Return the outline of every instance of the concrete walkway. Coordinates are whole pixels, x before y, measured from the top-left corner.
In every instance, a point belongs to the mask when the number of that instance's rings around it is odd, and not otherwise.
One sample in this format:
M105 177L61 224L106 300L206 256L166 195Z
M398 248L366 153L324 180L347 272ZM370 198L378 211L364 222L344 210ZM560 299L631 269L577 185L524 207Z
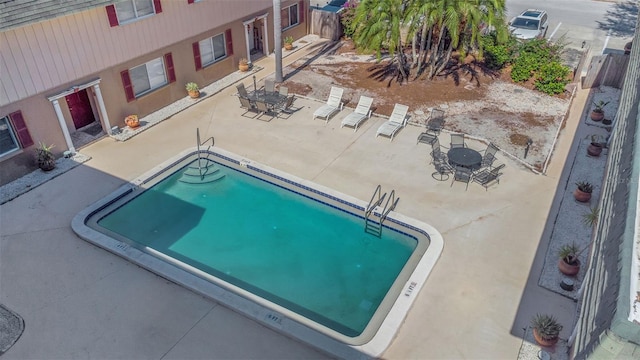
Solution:
M377 128L385 119L372 117L357 132L339 127L344 111L327 123L311 116L321 102L303 98L295 100L298 111L287 119L277 118L267 122L242 116L234 87L229 87L124 142L107 137L80 150L92 159L0 207L0 301L22 316L26 325L21 339L2 356L7 359L40 358L217 358L240 359L326 358L326 354L283 336L213 302L131 264L76 237L69 226L72 218L82 209L180 151L195 146L196 127L204 139L213 136L218 147L366 201L377 185L394 190L401 199L396 211L435 226L445 238L445 247L440 259L384 357L392 359L492 358L517 358L530 317L539 312L554 314L564 326L562 338L569 338L577 305L572 301L537 285L548 241L547 218L553 215L555 192L565 190L559 184L588 92L579 89L547 175L536 175L501 155L499 161L508 164L499 185L487 190L473 183L466 192L463 184L434 181L428 159L429 148L415 141L422 128L408 126L392 140L374 137ZM263 69L256 73L259 80L274 72L273 58L267 57L255 63ZM284 59L287 64L319 48L321 43L313 43ZM471 141L468 146L481 150L485 145Z

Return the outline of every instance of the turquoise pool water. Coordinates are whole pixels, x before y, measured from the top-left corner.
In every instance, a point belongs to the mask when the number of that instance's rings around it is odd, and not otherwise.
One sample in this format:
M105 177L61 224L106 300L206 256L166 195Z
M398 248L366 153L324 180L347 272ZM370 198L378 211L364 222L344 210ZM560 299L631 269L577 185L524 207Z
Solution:
M133 246L151 248L270 301L349 337L355 337L362 333L418 245L416 237L392 228L384 228L381 238L365 233L361 213L354 214L344 208L315 199L301 191L295 191L222 164L217 164L224 177L212 183L192 184L181 182L185 167L162 180L123 205L101 217L97 222L99 226L124 238Z

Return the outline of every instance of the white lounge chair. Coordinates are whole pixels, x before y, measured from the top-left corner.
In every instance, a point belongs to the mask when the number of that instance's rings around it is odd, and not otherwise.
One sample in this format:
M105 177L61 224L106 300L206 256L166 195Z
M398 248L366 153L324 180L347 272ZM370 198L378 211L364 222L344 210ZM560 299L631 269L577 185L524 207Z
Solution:
M365 120L371 116L371 111L370 109L373 102L372 98L365 96L360 96L360 98L356 108L353 112L348 115L342 120L341 127L348 126L354 128L354 132L357 131L358 126Z
M344 89L335 87L332 87L326 104L322 106L315 111L313 115L313 119L318 118L324 118L328 124L330 117L343 108L342 96Z
M405 126L407 122L407 118L408 106L396 103L392 113L388 120L381 125L377 130L376 137L379 135L383 135L389 137L391 142L398 129L399 130Z

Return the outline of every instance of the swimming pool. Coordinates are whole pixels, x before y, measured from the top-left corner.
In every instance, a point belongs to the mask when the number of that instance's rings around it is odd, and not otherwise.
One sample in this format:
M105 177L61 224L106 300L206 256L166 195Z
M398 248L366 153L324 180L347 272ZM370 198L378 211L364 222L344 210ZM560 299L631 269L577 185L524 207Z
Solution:
M376 356L386 348L442 249L441 237L432 227L392 212L387 220L380 238L364 232L363 202L217 149L206 154L215 162L209 182L194 184L181 182L197 157L196 151L189 150L126 185L76 216L72 227L81 237L131 260L161 275L209 296L270 326L340 356L349 356L347 349ZM390 323L394 329L390 336L386 329ZM312 329L317 333L310 335L304 328Z

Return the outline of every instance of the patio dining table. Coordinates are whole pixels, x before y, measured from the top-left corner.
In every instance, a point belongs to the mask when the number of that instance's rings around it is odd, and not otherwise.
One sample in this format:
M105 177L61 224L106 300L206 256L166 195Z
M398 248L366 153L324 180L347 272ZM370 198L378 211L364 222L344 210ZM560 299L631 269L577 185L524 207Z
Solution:
M249 99L253 101L263 101L272 108L275 108L286 101L287 97L276 92L267 92L263 90L256 90L249 94Z
M472 170L476 170L480 168L482 160L482 155L477 151L469 148L463 147L453 148L448 151L447 155L450 165L455 166L459 166L471 169Z

